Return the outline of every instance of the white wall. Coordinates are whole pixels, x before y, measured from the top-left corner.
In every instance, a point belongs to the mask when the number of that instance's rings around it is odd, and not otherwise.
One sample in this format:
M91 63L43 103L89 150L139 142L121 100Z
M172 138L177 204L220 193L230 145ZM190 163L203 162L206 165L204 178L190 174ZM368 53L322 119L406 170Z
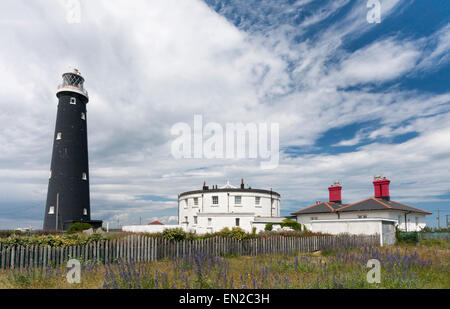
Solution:
M240 219L239 220L239 227L248 232L252 232L252 223L254 218L253 214L218 214L211 213L209 214L200 214L198 217L198 224L189 227L190 230L195 231L199 234L210 233L218 232L219 231L226 227L230 229L236 226L236 218ZM208 218L211 218L211 224L208 223Z
M380 218L390 220L395 220L399 226L400 230L405 230L405 213L400 211L394 211L373 210L369 211L363 211L341 212L340 215L340 219L358 219L358 216L367 216L367 218ZM297 222L305 225L307 229L311 229L311 224L315 221L310 219L313 217L317 217L319 221L320 220L338 219L338 215L335 213L325 213L321 214L297 214ZM406 215L408 224L407 225L408 231L419 231L426 226L425 219L425 215L411 213ZM416 222L416 217L417 219L417 225Z
M182 226L178 225L132 225L130 226L124 226L122 227L122 231L126 232L141 233L156 233L161 232L166 229L175 228L179 228Z
M388 222L395 225L397 221L392 220L377 218L368 218L364 219L345 219L323 220L319 220L311 222L311 231L332 234L334 235L346 233L356 235L373 235L378 234L380 238L380 244L384 245L383 244L383 234L384 232L382 227L383 221ZM391 244L395 243L395 233L388 233L385 235L389 235L390 243Z
M270 193L246 192L233 192L207 192L184 195L179 198L179 223L184 229L195 231L198 233L203 233L219 231L225 227L231 228L235 226L235 219L240 217L240 227L247 231L251 232L253 218L256 216L276 217L280 215L280 200L279 196L273 194L271 197ZM218 196L219 202L216 206L212 204L212 196ZM213 224L212 228L208 226L207 219L200 219L206 217L212 218ZM235 204L235 196L241 196L241 204ZM260 197L260 205L255 204L256 197ZM194 198L198 198L198 205L194 205ZM194 223L194 217L197 217L197 224ZM273 199L273 205L270 204Z

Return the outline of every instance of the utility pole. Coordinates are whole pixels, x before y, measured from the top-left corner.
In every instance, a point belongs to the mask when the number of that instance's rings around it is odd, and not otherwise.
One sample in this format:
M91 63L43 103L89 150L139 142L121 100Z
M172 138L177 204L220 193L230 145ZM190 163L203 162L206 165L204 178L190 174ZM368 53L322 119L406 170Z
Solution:
M440 210L438 210L437 223L438 221L438 229L440 229Z

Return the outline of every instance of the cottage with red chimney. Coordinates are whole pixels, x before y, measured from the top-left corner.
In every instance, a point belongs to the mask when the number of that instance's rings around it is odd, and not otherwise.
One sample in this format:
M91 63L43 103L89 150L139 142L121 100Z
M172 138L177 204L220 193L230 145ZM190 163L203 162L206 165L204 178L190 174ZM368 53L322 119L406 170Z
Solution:
M352 234L379 234L382 238L382 243L391 243L395 240L394 234L396 225L400 230L407 231L421 231L426 225L425 220L425 216L431 214L430 212L392 200L390 198L389 188L390 180L385 177L380 176L376 176L373 181L374 189L374 196L355 203L347 204L342 204L342 187L340 183L336 182L328 188L329 192L329 201L317 202L313 205L294 212L291 214L297 217L297 222L303 224L310 230L316 232L321 232L333 234L347 233Z

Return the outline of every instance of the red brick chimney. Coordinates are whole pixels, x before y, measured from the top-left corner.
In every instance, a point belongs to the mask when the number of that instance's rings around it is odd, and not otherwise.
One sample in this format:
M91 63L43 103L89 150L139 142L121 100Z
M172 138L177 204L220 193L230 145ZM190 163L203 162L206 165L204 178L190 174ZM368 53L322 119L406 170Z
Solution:
M375 198L381 198L386 200L390 200L389 189L390 180L385 177L379 176L375 176L373 181L374 187Z
M328 188L329 192L329 200L330 202L341 203L342 201L341 195L342 187L340 184L340 182L336 182Z

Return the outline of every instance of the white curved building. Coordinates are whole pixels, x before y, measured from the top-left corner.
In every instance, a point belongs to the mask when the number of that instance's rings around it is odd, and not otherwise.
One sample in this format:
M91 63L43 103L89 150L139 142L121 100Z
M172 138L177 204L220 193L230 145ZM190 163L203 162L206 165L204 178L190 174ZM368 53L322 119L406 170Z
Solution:
M222 187L214 186L210 188L204 184L202 190L190 191L182 193L178 196L179 222L179 226L188 231L194 231L200 234L217 232L226 227L231 228L237 226L251 233L253 227L257 227L257 232L264 229L266 222L278 222L285 218L280 218L280 194L271 190L255 189L249 187L245 188L242 180L241 187L234 187L228 183Z

